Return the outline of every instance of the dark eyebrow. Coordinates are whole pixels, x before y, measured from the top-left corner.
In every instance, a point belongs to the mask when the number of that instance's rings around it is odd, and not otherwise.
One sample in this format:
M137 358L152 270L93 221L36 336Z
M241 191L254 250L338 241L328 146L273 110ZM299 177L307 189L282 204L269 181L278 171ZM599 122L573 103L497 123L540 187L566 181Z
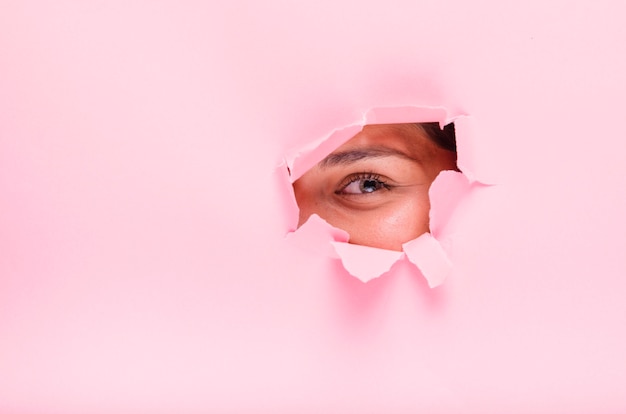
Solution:
M320 167L325 168L343 165L348 165L367 158L378 158L394 156L398 156L415 162L418 161L401 151L392 148L384 147L367 147L369 148L357 149L340 152L335 152L330 154L319 163Z

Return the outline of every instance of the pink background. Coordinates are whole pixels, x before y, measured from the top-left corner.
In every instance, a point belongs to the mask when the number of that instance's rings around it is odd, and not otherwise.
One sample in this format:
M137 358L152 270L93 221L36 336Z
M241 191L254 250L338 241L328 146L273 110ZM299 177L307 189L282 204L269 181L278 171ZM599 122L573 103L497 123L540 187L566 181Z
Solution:
M626 258L626 162L623 124L626 81L624 6L618 1L419 1L335 1L297 2L244 0L236 2L166 1L3 1L0 16L0 413L266 412L611 413L626 412ZM475 174L497 185L475 189L463 200L447 222L448 252L455 269L443 285L432 290L408 262L396 263L390 273L365 284L347 274L340 263L284 240L290 209L275 182L275 168L285 154L352 122L370 108L406 105L444 106L473 120L462 154L473 162Z

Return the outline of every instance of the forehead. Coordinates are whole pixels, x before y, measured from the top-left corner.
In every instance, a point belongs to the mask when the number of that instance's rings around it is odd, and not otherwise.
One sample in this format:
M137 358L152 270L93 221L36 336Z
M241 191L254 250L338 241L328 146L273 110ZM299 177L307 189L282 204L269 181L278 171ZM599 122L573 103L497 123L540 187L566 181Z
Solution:
M412 123L410 124L390 124L366 125L361 132L360 132L333 152L334 153L372 148L389 148L403 153L413 158L419 158L426 153L431 153L435 146L433 142L429 139L422 127L417 124Z

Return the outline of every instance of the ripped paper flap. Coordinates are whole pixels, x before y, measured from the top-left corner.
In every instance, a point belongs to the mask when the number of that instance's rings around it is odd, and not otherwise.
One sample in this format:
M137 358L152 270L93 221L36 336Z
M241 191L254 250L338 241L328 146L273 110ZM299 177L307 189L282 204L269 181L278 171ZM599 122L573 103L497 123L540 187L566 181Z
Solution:
M431 288L438 286L443 283L452 270L452 265L441 245L430 233L425 233L416 239L403 244L403 248L409 260L419 268Z
M292 183L302 176L302 175L334 150L353 137L362 130L362 125L357 124L338 129L336 129L328 135L309 144L296 151L290 153L284 158L290 172L290 180Z
M455 171L445 170L440 172L432 184L429 190L430 209L429 214L429 225L432 235L436 238L442 237L442 231L449 221L460 202L471 191L471 186L466 176L462 173Z
M345 231L334 227L316 214L312 214L309 218L298 230L287 234L286 239L304 250L312 251L315 253L328 257L339 258L330 242L347 242L349 239L349 234Z
M403 107L394 107L372 108L365 115L364 120L365 124L383 124L408 123L439 122L441 127L453 121L456 117L450 117L446 108L442 107L412 106L405 106Z
M367 282L382 275L390 270L393 264L402 258L404 254L403 252L387 250L366 246L350 244L343 242L331 242L344 267L349 273L363 282Z

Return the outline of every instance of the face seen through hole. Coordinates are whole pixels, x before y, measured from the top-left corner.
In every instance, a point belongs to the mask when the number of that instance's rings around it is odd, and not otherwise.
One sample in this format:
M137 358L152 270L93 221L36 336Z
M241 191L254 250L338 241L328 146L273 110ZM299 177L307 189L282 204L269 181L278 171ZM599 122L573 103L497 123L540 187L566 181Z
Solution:
M400 251L403 243L414 239L429 230L429 208L428 189L441 170L456 170L456 153L439 147L419 124L382 124L365 126L362 131L322 160L294 183L294 191L300 211L298 226L302 225L313 213L317 214L335 227L345 230L350 236L350 243Z

